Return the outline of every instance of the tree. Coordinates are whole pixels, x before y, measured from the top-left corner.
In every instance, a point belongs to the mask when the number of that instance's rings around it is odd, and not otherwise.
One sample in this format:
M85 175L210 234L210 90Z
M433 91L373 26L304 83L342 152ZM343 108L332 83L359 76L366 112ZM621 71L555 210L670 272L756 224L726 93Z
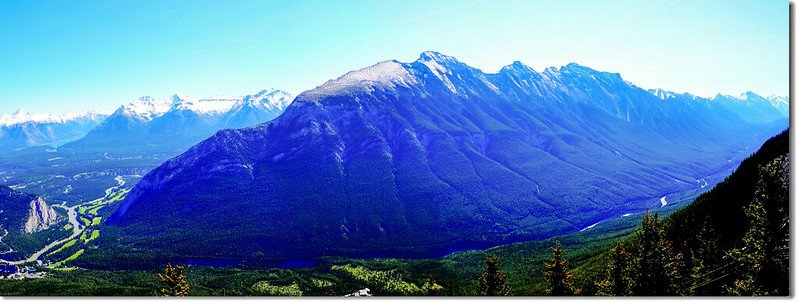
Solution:
M718 292L718 288L711 281L723 275L724 271L718 270L720 261L722 257L718 239L710 217L706 216L703 220L702 226L696 234L697 235L691 237L693 244L686 248L686 254L691 256L687 260L690 266L690 280L683 284L683 290L680 294L687 295L711 295Z
M545 262L545 266L544 277L548 286L547 291L547 295L558 296L564 296L577 294L573 284L573 274L568 268L568 261L563 256L563 250L559 241L555 241L554 245L551 249L553 257L550 262Z
M507 279L507 274L501 271L499 262L497 258L490 254L486 256L485 264L486 262L486 270L479 279L476 295L481 296L509 296L511 292Z
M755 191L754 197L745 210L748 224L748 228L742 239L742 247L738 249L733 249L729 254L736 265L735 279L731 285L725 288L728 294L735 295L757 296L762 295L788 295L788 252L789 240L788 220L787 207L789 202L788 189L788 157L783 155L760 167L758 182Z
M599 294L611 296L626 296L630 294L632 284L630 258L625 248L621 243L617 243L614 248L610 251L609 258L607 264L606 275L605 279L597 283L597 287L599 288Z
M637 231L636 245L637 249L634 277L633 295L653 296L676 295L679 290L679 280L682 263L682 254L675 252L671 244L665 237L665 233L657 214L652 215L648 210L642 220L642 225Z
M430 274L425 284L423 285L422 290L424 292L429 296L435 296L443 289L444 289L441 285L437 284L432 274Z
M184 266L174 266L170 263L166 266L164 274L159 273L158 277L164 285L160 290L159 294L163 296L177 296L181 297L187 295L190 288L186 278L183 274Z

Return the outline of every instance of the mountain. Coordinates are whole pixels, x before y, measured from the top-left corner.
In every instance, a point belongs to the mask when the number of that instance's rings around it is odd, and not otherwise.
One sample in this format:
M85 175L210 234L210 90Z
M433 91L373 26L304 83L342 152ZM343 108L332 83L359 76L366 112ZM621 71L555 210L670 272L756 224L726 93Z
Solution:
M35 250L42 247L54 238L59 238L59 232L63 232L58 223L66 221L63 217L59 216L54 209L50 206L40 197L19 192L4 186L0 186L0 230L3 234L0 238L0 259L12 260L31 253Z
M790 112L790 102L789 97L782 97L774 95L767 97L767 99L779 112L785 116L788 116Z
M679 286L672 287L665 281L654 285L652 292L668 292L679 289L675 294L706 296L731 295L756 295L787 296L789 292L789 202L790 157L789 142L789 131L785 130L767 141L754 153L743 161L731 175L708 191L700 195L689 205L676 211L662 221L664 239L669 240L671 247L669 253L683 255L680 265L685 269L676 273ZM593 295L596 289L595 282L606 278L610 251L605 251L589 258L575 259L583 264L574 269L584 275L583 295ZM640 230L631 236L623 237L620 242L632 258L641 257L635 253L643 246ZM640 276L633 274L628 282L635 283ZM735 281L743 279L754 272L753 278L739 283ZM753 258L736 257L743 252ZM729 289L742 290L737 294Z
M254 95L250 95L246 96L239 102L223 117L222 122L225 129L233 129L242 128L258 124L272 119L281 114L293 99L291 95L286 92L278 90L271 89L269 90L264 90Z
M606 218L663 205L666 194L701 189L700 180L735 167L740 152L787 127L787 119L745 118L717 101L672 92L661 97L623 80L619 74L603 72L575 64L538 72L517 61L490 75L443 54L425 51L415 62L386 61L345 75L299 95L280 116L270 122L243 129L221 131L145 175L108 220L106 248L126 253L173 259L302 259L325 255L422 257L445 254L459 249L490 246L513 241L537 239L577 231Z
M180 95L175 95L165 100L157 100L148 96L142 97L135 101L120 107L111 116L81 139L66 145L68 149L99 151L135 150L142 151L183 151L190 146L210 136L220 129L245 127L268 121L280 114L292 99L288 93L278 90L265 90L256 94L243 97L219 97L195 99Z
M49 144L60 145L68 141L77 139L87 134L90 130L98 125L105 119L107 115L91 112L72 113L60 115L46 114L32 114L20 108L15 114L6 114L0 115L0 146L0 151L12 151L21 148Z
M774 121L788 117L788 99L774 97L771 99L767 99L752 92L747 92L736 97L718 94L713 100L719 102L733 111L746 121L753 122L768 120Z

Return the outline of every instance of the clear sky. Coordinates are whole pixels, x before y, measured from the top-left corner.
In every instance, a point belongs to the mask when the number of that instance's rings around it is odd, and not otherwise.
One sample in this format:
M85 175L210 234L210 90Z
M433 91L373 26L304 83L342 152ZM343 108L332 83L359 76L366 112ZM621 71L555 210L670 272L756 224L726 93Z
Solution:
M33 112L59 113L88 109L109 111L144 94L163 99L175 93L199 96L252 94L266 88L283 89L295 94L315 87L346 72L389 59L413 62L423 50L435 50L449 55L489 73L517 59L539 71L547 67L575 62L595 69L621 73L623 78L645 88L660 88L712 97L717 92L736 95L748 90L764 95L788 95L788 0L713 1L697 0L513 0L292 1L262 0L246 1L143 1L63 1L39 1L0 1L0 113L12 112L21 106Z

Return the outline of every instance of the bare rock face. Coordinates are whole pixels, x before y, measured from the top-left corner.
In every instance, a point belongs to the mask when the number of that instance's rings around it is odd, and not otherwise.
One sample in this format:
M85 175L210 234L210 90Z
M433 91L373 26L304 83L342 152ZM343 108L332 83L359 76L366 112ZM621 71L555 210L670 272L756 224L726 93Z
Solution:
M33 233L42 230L47 229L58 221L58 216L55 210L51 207L40 197L30 201L30 209L27 220L25 224L24 231L27 233Z

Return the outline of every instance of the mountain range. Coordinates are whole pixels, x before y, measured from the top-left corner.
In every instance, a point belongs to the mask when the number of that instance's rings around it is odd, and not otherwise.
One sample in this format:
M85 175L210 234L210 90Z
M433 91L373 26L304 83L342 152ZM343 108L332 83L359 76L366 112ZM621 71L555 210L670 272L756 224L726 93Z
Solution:
M0 151L11 151L26 147L50 144L57 146L72 140L80 138L102 122L108 115L92 112L84 112L60 115L46 114L32 114L23 109L19 109L16 113L0 115Z
M665 205L665 195L699 188L704 177L732 168L739 153L788 127L787 112L773 101L747 94L745 98L718 97L711 99L659 90L647 91L624 80L619 74L597 71L574 63L538 72L517 61L494 73L485 73L441 53L425 52L415 62L386 61L352 72L302 93L275 120L247 128L221 131L145 175L109 219L103 246L128 252L141 251L172 258L277 259L314 257L326 255L367 256L432 256L464 248L495 245L511 241L537 239L576 231L609 217ZM154 125L151 119L141 119L139 124ZM116 130L133 125L123 122Z
M166 100L159 100L146 96L122 106L82 138L64 146L68 149L95 151L129 151L133 150L166 151L183 150L211 135L220 129L245 127L268 121L280 114L292 99L291 95L283 91L271 89L262 91L256 94L242 97L221 97L194 99L177 94Z

